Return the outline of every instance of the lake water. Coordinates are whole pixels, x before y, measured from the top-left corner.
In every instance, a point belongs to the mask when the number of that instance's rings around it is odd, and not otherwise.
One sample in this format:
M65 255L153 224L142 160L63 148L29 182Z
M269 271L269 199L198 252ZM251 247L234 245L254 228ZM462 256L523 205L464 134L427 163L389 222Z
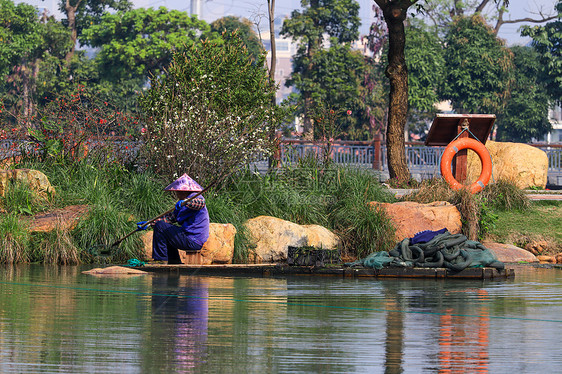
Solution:
M126 278L97 277L80 273L90 267L51 267L30 265L0 268L0 373L9 373L386 373L553 373L562 371L562 270L518 266L515 279L496 281L455 280L349 279L334 277L307 277L273 278L152 275Z

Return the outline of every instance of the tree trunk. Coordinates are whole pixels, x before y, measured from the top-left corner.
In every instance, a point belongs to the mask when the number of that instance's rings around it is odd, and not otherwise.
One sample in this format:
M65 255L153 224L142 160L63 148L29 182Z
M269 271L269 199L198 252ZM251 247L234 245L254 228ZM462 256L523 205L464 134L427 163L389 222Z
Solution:
M268 15L270 39L271 57L269 72L269 78L270 84L274 86L276 83L275 79L276 61L276 46L275 37L274 20L275 0L267 0L268 8ZM269 157L268 163L268 167L270 170L275 167L280 167L280 162L279 158L280 150L279 139L276 138L276 124L270 123L269 137L272 143L275 144L275 155ZM277 105L275 94L272 98L272 105L275 106Z
M388 2L383 9L384 17L388 27L389 38L388 66L385 72L390 81L389 108L386 143L387 145L387 159L390 178L397 178L399 182L407 182L410 178L410 173L407 165L405 149L405 128L408 106L408 76L404 53L405 43L405 36L404 21L406 17L408 7L395 2Z
M268 0L268 14L270 37L271 55L271 59L269 75L270 82L275 85L276 54L276 44L275 39L274 20L274 16L275 0ZM273 103L276 104L275 97Z
M314 124L312 116L313 108L312 92L307 90L302 92L303 102L303 139L308 140L314 140ZM315 54L321 44L321 40L312 38L308 39L307 57L309 62L303 74L303 79L305 80L312 76L312 72L315 68L312 62ZM319 0L310 0L310 8L319 8ZM318 29L318 19L314 19L314 28Z
M66 54L65 59L68 63L74 55L76 47L77 37L76 16L76 12L81 1L78 1L75 6L70 5L70 0L66 0L65 5L65 11L67 16L68 22L68 27L71 32L71 37L72 45L70 51Z

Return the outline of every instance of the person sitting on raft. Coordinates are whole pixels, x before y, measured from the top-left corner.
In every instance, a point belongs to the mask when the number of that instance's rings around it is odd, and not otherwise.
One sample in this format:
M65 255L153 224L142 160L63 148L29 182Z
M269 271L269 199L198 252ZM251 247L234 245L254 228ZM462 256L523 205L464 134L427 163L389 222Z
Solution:
M203 190L200 185L186 174L184 174L174 182L167 186L164 190L173 192L178 200L175 206L175 210L171 213L163 218L152 223L154 232L153 237L152 258L157 261L166 261L170 264L182 264L178 250L191 251L199 251L207 240L209 236L209 227L210 223L209 216L206 206L204 197L200 195L187 202L184 201L196 195ZM144 227L140 221L139 228Z

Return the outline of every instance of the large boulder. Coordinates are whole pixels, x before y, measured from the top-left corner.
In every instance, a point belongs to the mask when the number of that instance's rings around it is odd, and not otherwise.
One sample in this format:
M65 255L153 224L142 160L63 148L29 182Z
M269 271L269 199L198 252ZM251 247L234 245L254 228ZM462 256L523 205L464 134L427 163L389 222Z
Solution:
M493 176L496 180L500 179L504 179L512 181L521 189L532 187L538 187L545 188L547 182L548 162L548 158L545 152L538 148L526 144L516 143L487 141L486 146L491 156L493 164ZM473 181L477 180L482 170L480 160L475 152L468 151L467 181Z
M250 252L249 261L252 263L269 263L286 262L288 255L288 246L299 247L314 247L324 249L338 249L340 242L339 237L329 230L319 225L301 225L270 216L260 216L249 220L245 224L255 248Z
M19 181L29 186L39 197L44 198L54 195L55 191L45 174L37 170L25 169L16 169L12 170L0 170L0 196L4 197L8 185L12 180Z
M460 212L454 205L444 201L438 201L427 204L405 201L406 202L390 203L371 202L370 206L383 209L391 221L396 230L395 241L400 241L406 238L410 238L420 231L429 230L436 231L445 228L452 234L456 234L461 232L462 225Z
M209 229L209 238L200 251L194 253L179 250L181 260L183 264L198 265L221 264L227 264L232 263L232 259L234 251L234 240L236 233L236 228L231 224L227 224L211 223ZM142 236L146 258L152 258L152 247L153 231L146 231Z
M506 263L528 262L529 263L539 262L536 256L530 252L526 250L513 245L500 243L490 242L483 242L482 244L489 249L495 254L499 261Z

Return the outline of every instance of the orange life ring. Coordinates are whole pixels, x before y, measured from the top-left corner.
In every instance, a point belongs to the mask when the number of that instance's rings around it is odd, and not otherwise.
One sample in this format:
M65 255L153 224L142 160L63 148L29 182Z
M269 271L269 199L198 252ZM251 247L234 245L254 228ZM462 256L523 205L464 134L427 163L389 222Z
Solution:
M453 157L461 150L466 149L470 149L477 153L482 163L482 171L477 181L469 186L470 192L474 194L482 190L488 183L491 177L492 171L492 163L490 155L486 147L480 142L471 138L460 138L450 143L445 149L443 153L440 165L441 174L453 190L459 190L465 187L465 186L457 181L452 174L451 168Z

